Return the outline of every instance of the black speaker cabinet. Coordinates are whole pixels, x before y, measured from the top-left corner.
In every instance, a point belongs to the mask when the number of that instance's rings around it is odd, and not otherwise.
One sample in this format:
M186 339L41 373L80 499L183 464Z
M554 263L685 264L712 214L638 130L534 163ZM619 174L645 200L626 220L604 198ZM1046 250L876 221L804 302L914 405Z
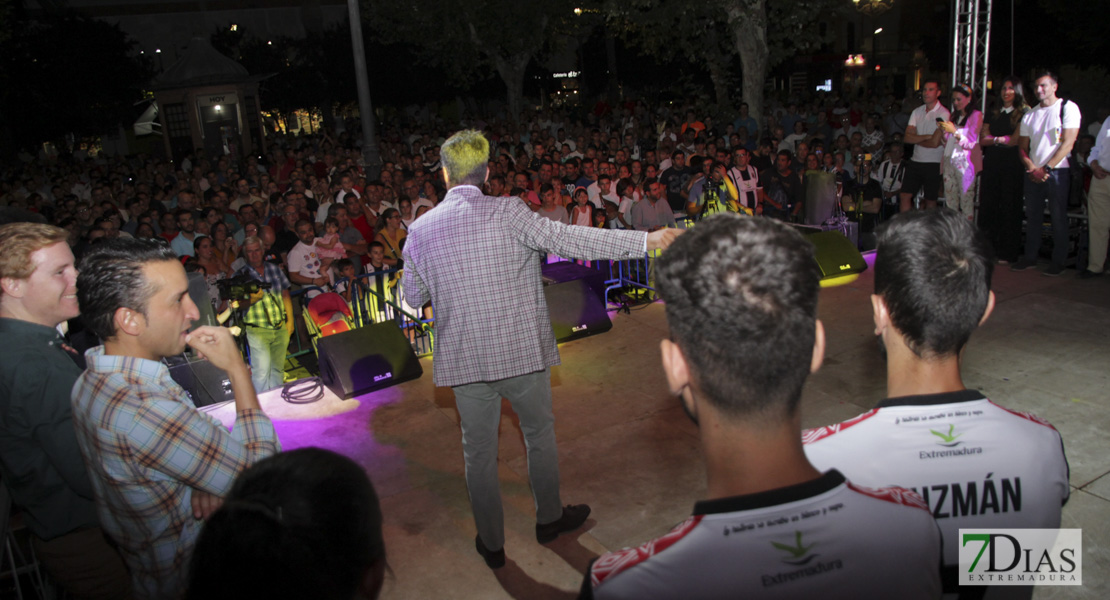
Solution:
M188 360L181 355L173 357L168 357L166 361L169 367L171 378L185 390L196 407L201 407L234 399L231 384L226 372L213 365L207 360Z
M591 290L601 302L605 303L606 281L610 271L607 265L610 261L597 261L607 266L602 270L597 268L597 264L593 267L586 267L570 261L561 261L542 265L541 270L544 285L551 285L568 282L575 280L584 280Z
M317 343L320 374L323 383L339 397L346 399L419 377L423 374L423 370L409 342L396 323L387 321L320 338Z
M860 273L867 269L867 265L856 245L849 238L837 231L821 231L808 228L798 228L815 247L815 255L822 274L822 279L829 279L841 276Z
M544 290L553 329L558 343L609 331L613 326L604 305L585 279L578 279L546 286Z

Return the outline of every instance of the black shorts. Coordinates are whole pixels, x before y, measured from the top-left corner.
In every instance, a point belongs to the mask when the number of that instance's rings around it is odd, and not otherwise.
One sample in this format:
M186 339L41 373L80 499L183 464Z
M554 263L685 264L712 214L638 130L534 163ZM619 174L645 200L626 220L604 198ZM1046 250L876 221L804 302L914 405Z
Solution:
M939 163L921 163L910 160L907 165L901 189L902 194L916 195L919 190L924 190L924 198L928 200L937 200L942 184L942 179Z

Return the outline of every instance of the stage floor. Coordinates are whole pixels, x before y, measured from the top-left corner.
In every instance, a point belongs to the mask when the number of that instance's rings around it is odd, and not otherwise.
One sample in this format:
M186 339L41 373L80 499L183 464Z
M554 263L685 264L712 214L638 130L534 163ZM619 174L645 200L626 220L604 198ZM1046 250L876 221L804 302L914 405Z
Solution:
M594 512L584 529L543 547L535 543L533 503L528 488L522 435L507 402L503 408L500 447L500 474L505 507L507 567L491 572L474 550L475 532L465 487L458 417L451 390L432 386L432 361L425 360L423 378L344 402L330 395L316 405L285 406L274 391L262 396L286 449L317 445L341 452L365 466L381 497L391 571L382 599L468 598L575 598L587 562L599 553L638 544L662 534L686 517L706 488L695 428L666 390L658 355L658 341L667 333L663 305L658 303L614 316L612 331L560 346L563 364L552 371L563 503L590 503ZM1038 588L1035 598L1104 598L1110 596L1110 451L1110 277L1078 282L1070 269L1062 278L1043 277L1036 269L1013 274L1003 265L995 274L996 310L974 337L964 357L965 382L1006 407L1033 412L1053 423L1063 436L1071 469L1072 496L1064 511L1063 527L1083 528L1084 587ZM871 408L885 393L885 370L874 341L869 297L873 282L869 270L851 285L821 290L820 314L829 339L825 367L808 381L803 398L803 422L807 428L846 419Z

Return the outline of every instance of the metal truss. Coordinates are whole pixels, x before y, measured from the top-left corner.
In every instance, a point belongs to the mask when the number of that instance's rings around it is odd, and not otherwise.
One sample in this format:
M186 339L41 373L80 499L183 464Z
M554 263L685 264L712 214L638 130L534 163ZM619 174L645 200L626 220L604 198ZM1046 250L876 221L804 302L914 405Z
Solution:
M991 0L953 0L953 23L952 86L963 83L972 86L979 94L980 110L985 110L990 38Z

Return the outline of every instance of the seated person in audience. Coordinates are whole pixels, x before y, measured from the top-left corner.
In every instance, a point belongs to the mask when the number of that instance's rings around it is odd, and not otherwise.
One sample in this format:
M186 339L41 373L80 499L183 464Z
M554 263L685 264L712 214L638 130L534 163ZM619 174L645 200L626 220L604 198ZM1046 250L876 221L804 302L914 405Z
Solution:
M961 352L976 328L990 315L996 299L990 289L993 261L988 242L965 218L948 209L898 214L880 228L874 271L876 292L871 297L875 325L887 362L887 397L874 409L843 423L804 432L806 455L817 468L842 470L852 481L867 486L900 485L920 492L942 531L946 593L967 592L967 587L958 588L959 528L1059 528L1062 506L1069 498L1069 472L1060 435L1051 425L1035 416L1002 408L976 390L965 389L960 370ZM992 588L1011 594L1013 587ZM1031 587L1021 595L1030 597Z
M868 489L851 483L835 469L823 473L807 461L800 437L800 401L806 377L821 366L825 347L824 328L816 316L820 277L811 246L798 232L775 220L724 213L708 218L681 237L657 260L659 288L665 301L670 337L661 342L662 364L669 388L698 429L707 472L707 498L694 504L694 515L665 535L636 548L603 554L589 565L580 598L819 598L832 594L842 598L936 598L939 593L940 538L936 525L918 495L900 488Z
M73 420L78 444L89 470L102 529L116 542L131 573L134 596L139 599L177 598L183 590L185 569L201 525L199 518L230 488L234 478L250 464L281 449L270 419L262 412L247 367L228 328L203 326L190 333L190 325L200 314L189 296L186 274L170 246L150 240L120 239L97 245L81 262L76 289L86 324L105 344L86 351L87 368L72 389ZM172 380L162 358L182 353L187 344L202 354L216 367L228 373L237 412L233 433L213 417L197 411L184 390Z
M326 217L324 224L325 234L321 237L315 239L314 243L316 250L321 262L320 271L325 273L329 268L333 261L346 258L347 254L339 237L339 221L334 217Z
M315 242L317 239L314 228L310 222L301 220L297 222L295 229L300 241L290 250L287 256L289 281L302 286L322 287L328 283L327 271L322 268L322 262ZM310 299L319 294L319 290L311 290L305 295Z
M574 201L570 208L570 224L581 226L591 226L594 208L589 202L588 191L583 187L577 187L573 195Z
M284 452L258 462L236 480L221 508L210 517L199 536L190 569L187 600L239 600L249 598L339 600L375 600L380 592L387 567L380 505L373 486L362 467L348 458L328 450L310 447Z
M398 279L398 273L385 274L385 272L396 269L385 262L385 248L380 242L371 242L369 249L370 262L365 267L366 272L376 274L368 283L368 289L367 302L375 321L380 322L386 318L386 305L385 300L395 300L396 283Z
M872 154L861 154L856 156L856 175L844 184L841 204L843 209L850 219L859 222L859 229L861 233L873 233L877 225L883 201L883 192L881 183L872 176Z
M336 273L334 289L338 293L350 304L352 301L352 289L361 287L361 283L356 279L357 275L356 269L354 263L349 259L344 258L336 261L334 267Z
M541 206L535 211L541 216L557 222L569 225L570 223L569 214L564 204L561 203L556 190L551 184L543 184L540 191L541 199Z

